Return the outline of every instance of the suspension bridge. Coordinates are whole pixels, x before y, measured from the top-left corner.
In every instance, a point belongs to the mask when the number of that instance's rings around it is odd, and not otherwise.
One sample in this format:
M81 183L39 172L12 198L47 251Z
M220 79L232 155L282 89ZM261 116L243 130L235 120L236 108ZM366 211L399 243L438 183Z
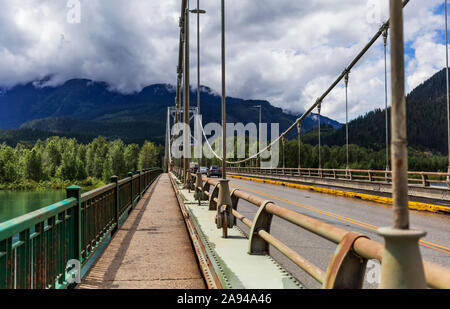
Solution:
M197 108L190 107L190 51L189 15L197 14L197 52L200 47L199 27L201 10L198 0L196 9L190 9L188 0L181 0L179 53L175 105L168 110L167 122L165 170L157 168L129 173L126 179L111 178L111 183L101 188L81 194L81 188L74 186L67 188L67 199L34 212L0 224L0 288L51 288L106 289L123 288L232 289L284 289L323 288L327 289L396 288L450 288L450 204L449 173L408 172L407 156L403 21L403 9L410 1L390 0L390 17L322 95L284 132L258 148L255 153L239 160L227 158L225 46L225 2L221 0L222 36L222 126L221 147L213 147L205 134L202 123L197 123L200 133L193 142L206 146L216 159L222 163L219 179L205 177L200 170L204 157L197 158L198 169L193 171L189 154L194 146L189 131L195 117L201 115L200 78L200 54L197 53ZM302 168L300 156L296 168L263 165L263 156L284 141L289 132L297 129L300 148L302 121L316 109L320 115L322 105L333 89L343 82L347 91L352 70L374 44L382 38L385 49L385 102L387 114L388 93L387 80L387 51L388 37L390 41L392 100L390 141L386 118L386 159L386 170L352 170L348 163L348 115L347 120L347 169L323 169L321 159L320 117L318 125L319 165L315 168ZM183 140L182 157L177 157L173 150L174 141L179 138ZM172 134L172 127L178 124L184 125L183 133ZM259 166L247 167L245 163L257 161Z

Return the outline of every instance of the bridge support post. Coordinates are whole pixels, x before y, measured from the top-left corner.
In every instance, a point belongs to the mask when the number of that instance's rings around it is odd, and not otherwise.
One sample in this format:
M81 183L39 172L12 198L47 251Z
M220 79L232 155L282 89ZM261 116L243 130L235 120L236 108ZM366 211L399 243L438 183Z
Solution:
M249 236L249 249L248 253L251 255L269 255L269 244L264 239L260 237L258 233L262 230L270 233L271 224L273 216L272 214L268 213L265 209L267 205L274 202L268 201L264 201L258 210L254 220L253 225L250 231Z
M133 207L134 202L133 187L133 174L134 173L130 172L128 173L128 177L130 177L130 194L131 204L130 204L131 206L130 211Z
M190 180L190 190L193 190L195 194L195 187L197 175L195 176L194 177L191 173L190 177L191 175Z
M113 231L113 235L119 228L119 219L120 215L119 210L119 186L118 181L119 183L119 177L117 176L111 176L111 183L114 183L116 187L115 192L115 208L114 206L115 212L115 220L116 226L114 230Z
M202 195L202 200L207 201L209 200L209 198L207 194L204 193L207 192L209 193L210 189L210 185L207 180L203 186Z
M381 272L381 279L380 288L387 289L426 289L426 283L423 265L419 247L419 239L425 236L427 232L415 230L406 230L391 228L380 228L377 232L385 238L385 249L383 254Z
M430 184L428 180L428 176L423 174L421 175L422 179L422 185L425 187L429 187L430 185Z
M189 170L184 173L184 188L188 190L189 194L190 193L191 187L191 174L190 170Z
M75 229L74 233L75 239L74 243L75 247L74 250L75 254L75 258L82 264L82 253L81 255L82 249L82 224L81 220L82 216L81 201L81 187L77 186L70 186L66 188L66 194L67 198L74 198L78 200L77 210L75 213Z
M136 171L136 172L138 176L138 184L139 182L138 187L139 199L141 199L142 191L142 186L141 175L141 171L140 170Z
M196 177L195 188L195 192L194 196L198 201L199 206L201 205L201 201L203 198L203 192L201 188L203 187L202 179L202 175L201 172L197 172Z
M218 229L223 228L223 237L227 238L227 228L233 228L234 224L234 217L232 213L232 202L230 194L229 184L229 180L221 179L218 185L219 191L218 189L217 207L216 224Z
M220 183L217 183L214 187L210 195L209 200L209 209L210 211L215 210L217 210L218 206L218 205L216 201L218 197L219 193Z

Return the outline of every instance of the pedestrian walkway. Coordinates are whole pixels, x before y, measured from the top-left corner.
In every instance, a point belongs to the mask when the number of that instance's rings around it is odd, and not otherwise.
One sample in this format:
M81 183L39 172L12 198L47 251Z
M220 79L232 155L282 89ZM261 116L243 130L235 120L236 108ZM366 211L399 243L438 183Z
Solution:
M116 233L108 246L84 278L78 288L83 289L204 289L205 285L191 243L176 197L167 174L163 174L151 187L137 205L127 220Z

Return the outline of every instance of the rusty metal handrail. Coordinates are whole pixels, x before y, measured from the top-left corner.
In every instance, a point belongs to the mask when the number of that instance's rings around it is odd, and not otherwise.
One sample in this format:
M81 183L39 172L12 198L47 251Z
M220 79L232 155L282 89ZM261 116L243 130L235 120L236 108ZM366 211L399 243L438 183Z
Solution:
M276 216L332 242L339 245L337 251L330 264L332 264L342 244L348 237L351 232L299 213L282 207L273 202L269 202L243 191L232 188L231 193L231 197L238 200L242 199L259 208L264 207L264 211L271 216ZM329 265L327 274L322 270L277 239L268 231L264 229L260 229L255 233L283 254L306 272L316 280L326 286L332 279L337 277L341 267L334 268ZM382 262L384 247L382 244L359 235L354 240L350 247L351 251L362 259L374 259ZM450 289L450 269L424 260L424 266L427 285L431 288ZM237 201L235 207L232 211L233 215L245 225L250 228L254 227L254 222L241 214L237 210ZM216 186L218 182L206 177L203 181L210 186ZM211 197L209 190L204 192L202 186L195 189L198 190ZM197 177L193 173L191 177ZM213 197L216 203L218 199Z

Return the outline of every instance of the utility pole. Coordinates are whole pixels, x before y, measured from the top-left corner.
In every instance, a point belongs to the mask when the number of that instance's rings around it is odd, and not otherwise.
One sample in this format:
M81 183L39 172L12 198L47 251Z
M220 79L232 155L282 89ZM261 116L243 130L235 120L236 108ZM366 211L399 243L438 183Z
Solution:
M217 228L223 228L223 237L228 238L228 228L233 228L234 217L232 214L232 203L230 195L229 180L226 179L226 152L226 102L225 79L225 4L224 0L221 0L221 17L222 23L221 27L222 33L221 41L222 59L222 153L222 178L219 182L219 190L217 206L217 213L216 218Z
M186 4L184 0L181 4L181 15L179 21L180 32L179 45L179 50L177 70L177 85L175 103L176 107L175 120L175 124L178 124L180 122L181 102L181 91L183 75L184 51L184 42L185 38L184 31L184 12ZM182 162L179 157L175 161L177 167L181 168ZM178 134L173 137L178 138Z
M202 130L201 111L201 101L200 97L201 93L200 85L200 14L206 13L206 11L200 9L200 0L197 0L197 8L191 11L191 13L197 14L197 119L200 123L197 124L200 130ZM200 156L198 164L198 167L196 175L196 181L195 188L202 187L202 175L201 171L203 155L203 137L202 132L198 132L201 133L198 135L199 139L198 143L198 147L200 147ZM200 205L202 199L204 199L204 194L197 192L198 190L196 189L197 198Z
M193 10L189 11L192 13L197 14L197 114L199 118L201 114L201 93L200 84L201 86L200 79L200 14L205 14L206 12L205 10L201 10L200 7L200 0L197 0L197 8ZM201 133L199 137L200 139L199 143L202 150L201 155L199 159L199 172L202 165L203 151L203 136Z
M189 0L185 12L185 20L184 24L185 36L185 49L184 72L184 122L185 126L183 134L184 137L183 142L184 164L184 184L187 185L188 183L189 160L188 155L188 150L190 147L190 137L187 131L190 126L190 116L189 112L190 102L190 73L189 69L190 63L189 52Z

